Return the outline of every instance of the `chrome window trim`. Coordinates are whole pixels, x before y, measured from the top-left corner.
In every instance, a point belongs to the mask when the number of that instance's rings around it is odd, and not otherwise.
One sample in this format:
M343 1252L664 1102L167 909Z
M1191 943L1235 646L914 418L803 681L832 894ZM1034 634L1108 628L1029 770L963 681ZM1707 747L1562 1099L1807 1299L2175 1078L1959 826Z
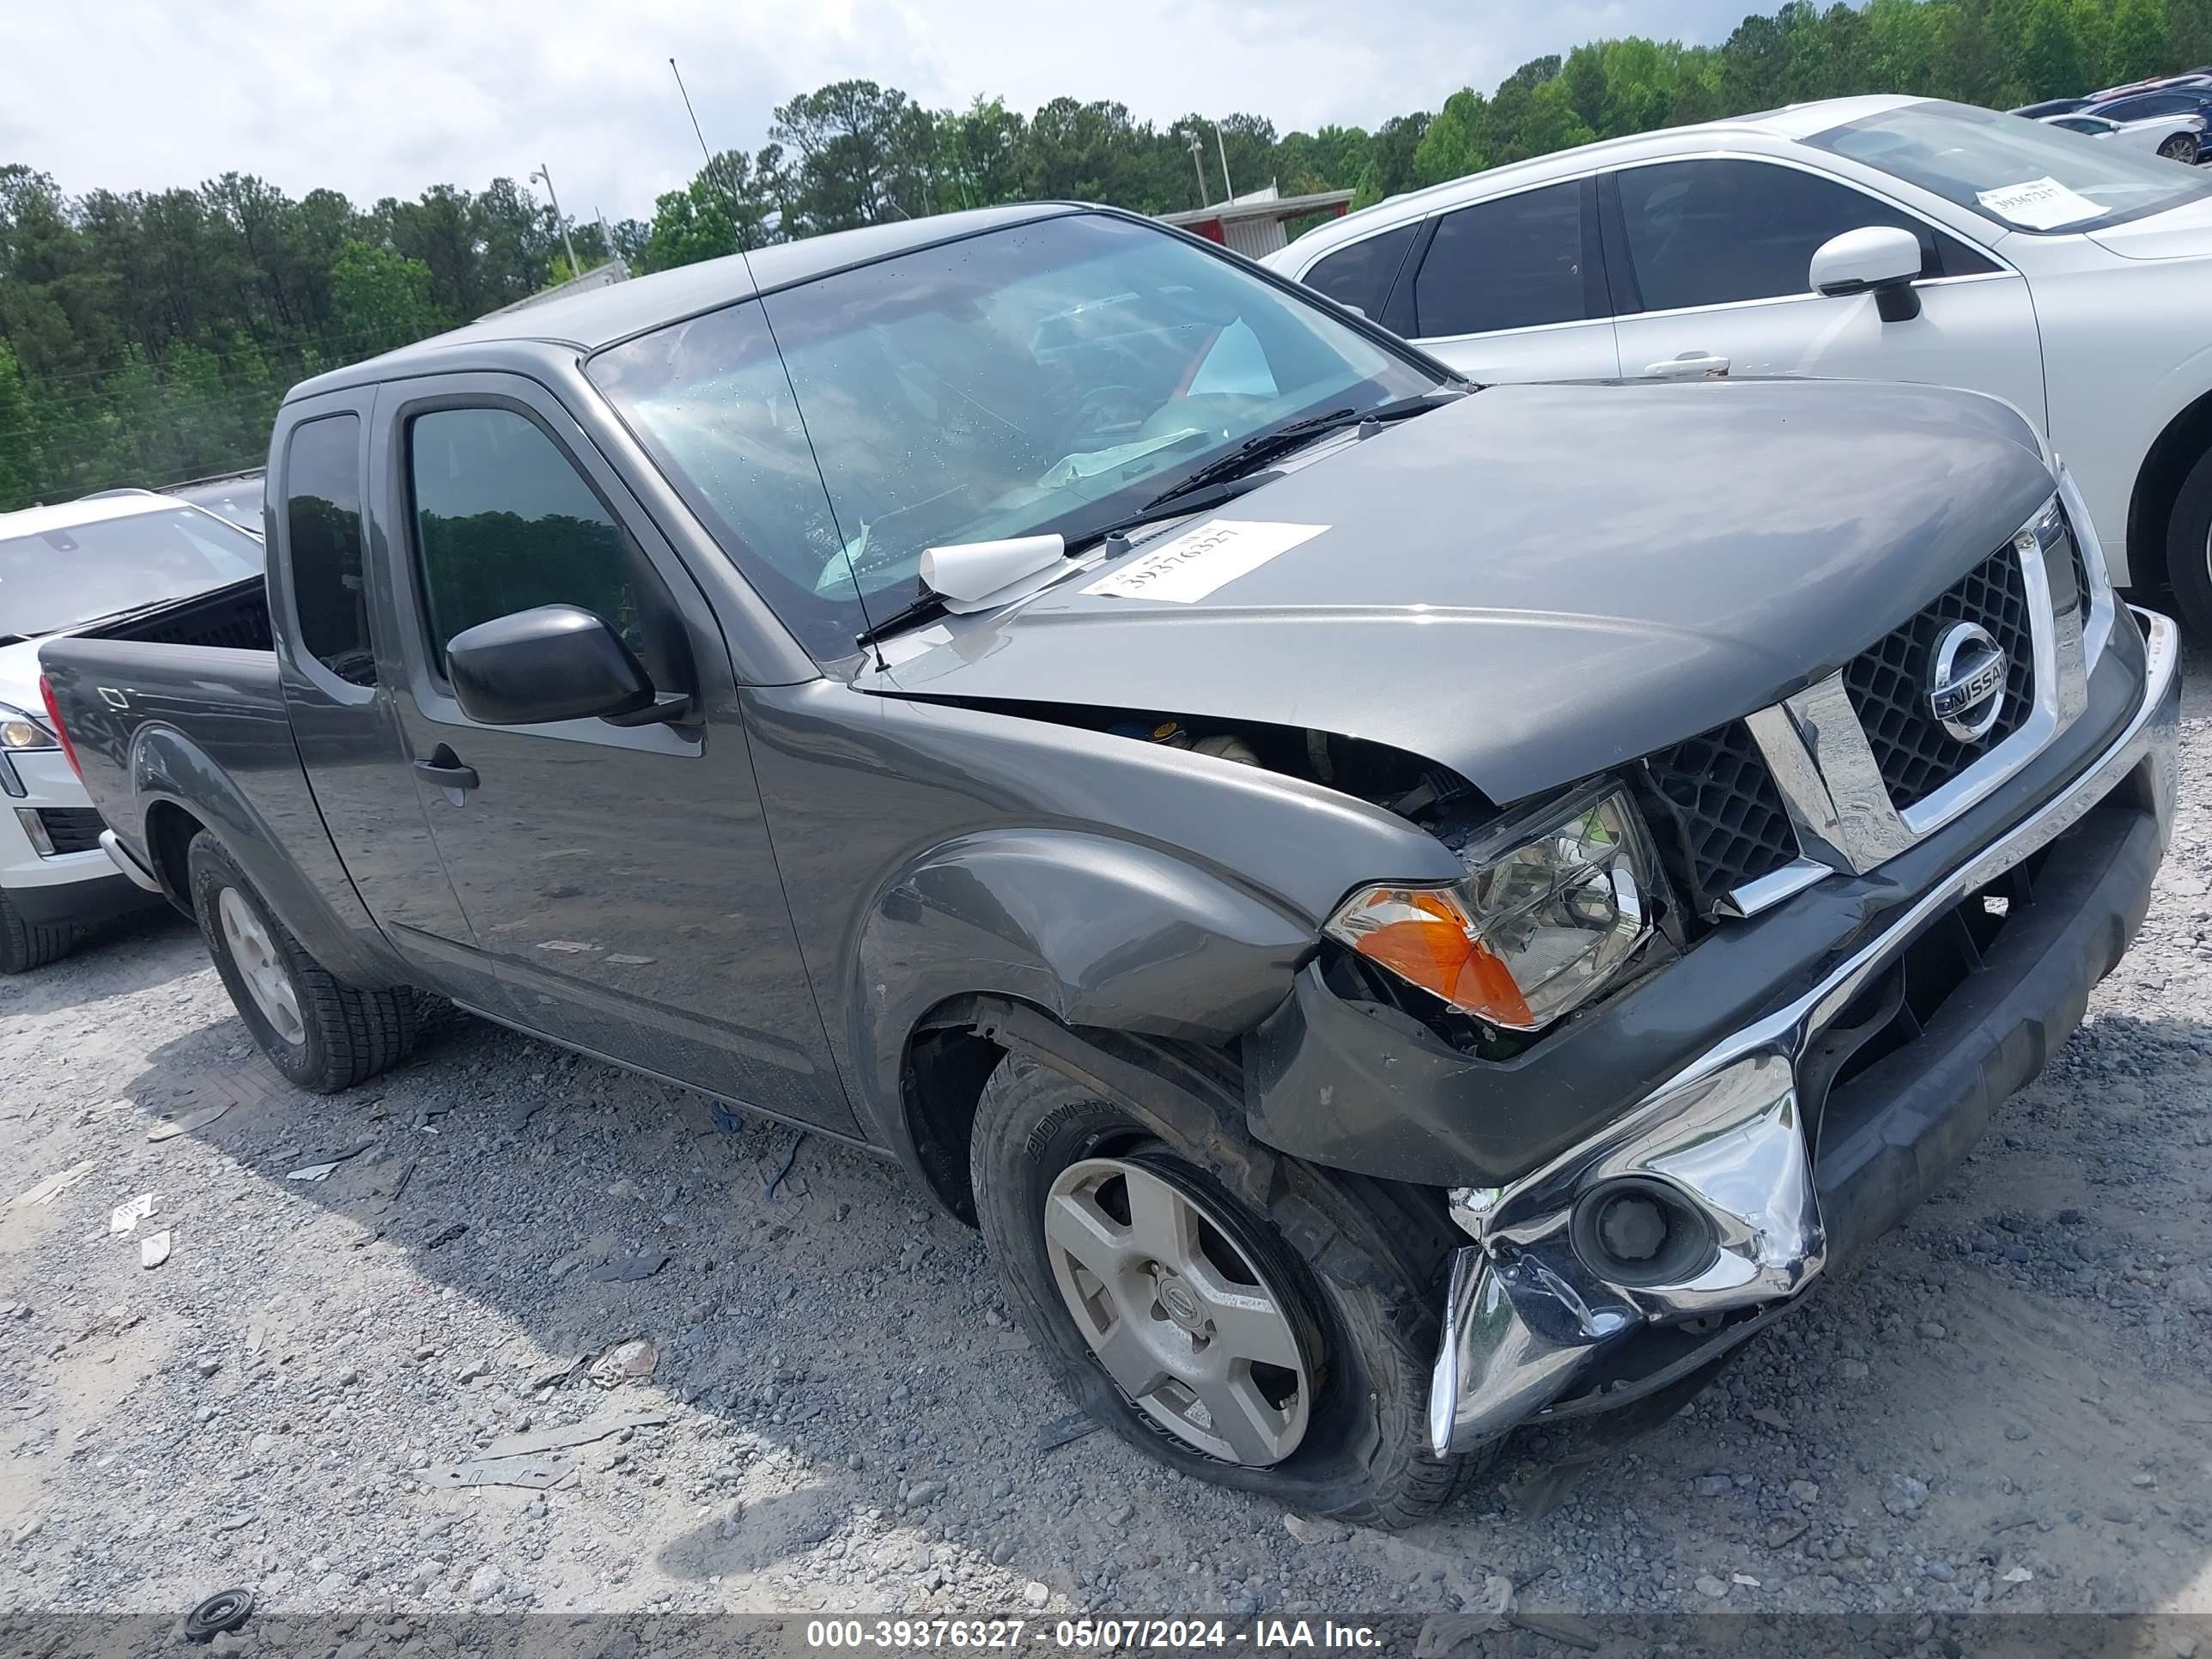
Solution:
M1556 333L1570 330L1601 326L1611 330L1617 319L1613 314L1592 318L1572 319L1552 323L1520 325L1511 328L1457 334L1418 335L1408 337L1425 346L1500 339L1540 333Z
M1826 302L1867 296L1853 295L1831 295L1810 289L1805 291L1734 301L1712 302L1696 306L1614 313L1609 319L1620 323L1687 317L1814 301ZM1915 280L1909 285L1916 290L2003 280L2021 280L2016 271L2007 270Z

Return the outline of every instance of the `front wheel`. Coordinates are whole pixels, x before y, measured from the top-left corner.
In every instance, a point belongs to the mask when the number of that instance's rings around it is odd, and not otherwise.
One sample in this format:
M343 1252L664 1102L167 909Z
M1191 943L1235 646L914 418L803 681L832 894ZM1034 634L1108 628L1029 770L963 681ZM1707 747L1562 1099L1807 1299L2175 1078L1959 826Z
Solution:
M195 914L217 969L240 1015L264 1055L288 1080L313 1092L333 1093L382 1072L402 1059L412 1046L416 1029L417 1003L411 988L362 988L340 982L316 961L275 915L220 843L204 830L194 837L188 852L189 883Z
M2199 138L2191 133L2177 133L2166 139L2158 149L2159 155L2190 166L2196 166L2200 158L2201 148Z
M971 1141L971 1175L980 1223L1011 1297L1043 1356L1089 1416L1149 1455L1184 1473L1343 1519L1389 1527L1412 1524L1446 1501L1466 1463L1432 1458L1425 1445L1425 1406L1437 1329L1437 1287L1391 1243L1392 1218L1354 1182L1314 1184L1328 1200L1322 1216L1371 1267L1360 1284L1314 1269L1199 1147L1180 1144L1052 1069L1018 1054L1004 1060L986 1084Z

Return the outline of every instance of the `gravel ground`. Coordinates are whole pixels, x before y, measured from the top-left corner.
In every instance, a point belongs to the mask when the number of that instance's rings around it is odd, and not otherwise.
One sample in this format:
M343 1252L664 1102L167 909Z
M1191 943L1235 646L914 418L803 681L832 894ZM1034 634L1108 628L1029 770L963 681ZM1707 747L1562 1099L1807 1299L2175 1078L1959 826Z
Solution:
M1857 1273L1756 1341L1716 1388L1651 1436L1594 1462L1525 1435L1443 1516L1406 1535L1355 1533L1163 1473L1104 1434L1038 1449L1066 1406L1009 1316L975 1238L930 1210L893 1167L769 1123L718 1121L707 1103L458 1017L395 1074L332 1100L291 1092L256 1057L191 928L157 918L0 990L0 1200L82 1169L64 1191L0 1212L0 1607L170 1613L233 1583L284 1612L405 1619L451 1610L1325 1613L1446 1608L1505 1574L1529 1607L1591 1613L1714 1609L1923 1613L1916 1638L1970 1610L2212 1613L2212 656L2192 659L2179 837L2143 934L2073 1040L1949 1185ZM503 1467L544 1469L550 1488L447 1485L440 1470L579 1423L621 1431ZM634 1340L650 1345L650 1374L592 1379L597 1358ZM119 1235L110 1211L150 1191L155 1212ZM142 1267L146 1239L167 1232L167 1262Z

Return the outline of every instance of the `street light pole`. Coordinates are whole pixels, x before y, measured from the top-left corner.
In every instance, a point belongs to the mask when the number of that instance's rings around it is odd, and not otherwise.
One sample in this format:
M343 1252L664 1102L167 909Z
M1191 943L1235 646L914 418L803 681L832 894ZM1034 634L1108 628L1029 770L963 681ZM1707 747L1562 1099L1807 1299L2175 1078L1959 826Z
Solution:
M1202 167L1202 140L1194 131L1189 138L1188 148L1193 157L1199 192L1197 205L1202 208L1207 205L1207 191Z
M546 185L550 198L562 239L572 279L583 273L576 258L565 219L562 214L549 169L541 162L539 168L530 175L531 181L542 181Z
M1224 202L1232 202L1235 198L1233 185L1231 181L1225 149L1225 143L1220 125L1217 121L1216 125L1217 137L1224 182Z

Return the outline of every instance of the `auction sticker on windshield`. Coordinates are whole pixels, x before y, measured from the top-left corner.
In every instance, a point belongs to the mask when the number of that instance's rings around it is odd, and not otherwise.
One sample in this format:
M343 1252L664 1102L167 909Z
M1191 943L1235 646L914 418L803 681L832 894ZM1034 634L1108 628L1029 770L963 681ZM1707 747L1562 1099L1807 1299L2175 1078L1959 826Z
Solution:
M1978 192L1978 200L1989 210L2012 223L2030 229L2053 229L2100 217L2107 210L2049 176Z
M1216 520L1188 531L1085 586L1083 593L1187 604L1202 599L1228 583L1327 531L1331 526L1276 522Z

